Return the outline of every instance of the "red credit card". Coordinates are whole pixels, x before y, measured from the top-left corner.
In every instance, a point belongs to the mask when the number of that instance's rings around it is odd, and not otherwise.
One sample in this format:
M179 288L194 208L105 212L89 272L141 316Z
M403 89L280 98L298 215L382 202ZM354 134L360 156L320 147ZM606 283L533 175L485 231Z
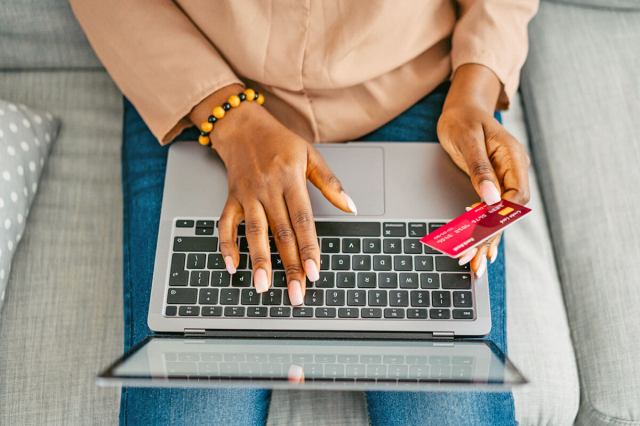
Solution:
M488 206L483 202L434 231L423 237L420 241L425 244L452 257L457 257L467 250L478 245L500 231L516 222L530 212L529 208L506 200L502 200L498 203Z

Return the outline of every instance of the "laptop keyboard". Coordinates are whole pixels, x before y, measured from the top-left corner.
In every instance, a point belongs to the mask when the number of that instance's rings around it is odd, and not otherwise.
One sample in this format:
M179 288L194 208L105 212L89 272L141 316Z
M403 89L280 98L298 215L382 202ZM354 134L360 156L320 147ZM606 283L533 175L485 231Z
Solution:
M219 252L216 219L201 220L179 219L174 222L174 233L164 315L185 317L259 318L350 319L373 320L473 320L475 316L474 300L469 265L460 266L457 261L420 243L418 239L444 224L433 222L345 222L316 221L316 227L321 253L320 279L314 283L307 281L304 307L292 307L288 297L284 267L277 253L273 237L269 235L272 254L272 287L261 295L252 287L252 274L248 248L243 225L238 228L240 261L236 274L230 275L225 269L224 260Z

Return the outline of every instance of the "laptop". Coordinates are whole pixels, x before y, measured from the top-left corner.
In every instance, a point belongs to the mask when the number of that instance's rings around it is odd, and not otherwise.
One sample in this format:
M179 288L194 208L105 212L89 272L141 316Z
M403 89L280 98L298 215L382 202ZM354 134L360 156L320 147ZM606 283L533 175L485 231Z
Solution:
M456 216L478 199L465 174L456 168L437 143L353 143L317 145L319 151L359 208L357 216L345 214L328 203L314 186L308 185L321 251L320 279L314 283L308 282L303 307L290 306L282 264L272 243L272 287L261 295L253 289L251 267L243 225L239 227L240 262L237 273L229 276L218 248L217 222L227 197L226 171L217 154L194 143L174 143L169 151L148 318L148 324L154 334L130 350L97 377L102 385L182 387L245 387L372 390L441 390L445 389L502 390L527 381L495 345L482 339L491 329L487 274L477 280L467 266L420 243L419 239Z

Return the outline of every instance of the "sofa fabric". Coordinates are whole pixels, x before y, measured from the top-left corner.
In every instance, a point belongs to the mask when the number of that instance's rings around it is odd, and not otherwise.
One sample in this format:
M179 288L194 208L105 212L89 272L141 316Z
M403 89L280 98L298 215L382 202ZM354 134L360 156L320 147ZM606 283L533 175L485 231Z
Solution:
M521 84L534 157L547 210L577 360L582 392L578 423L586 425L615 424L640 425L640 325L637 314L640 303L640 264L637 260L640 256L640 192L637 187L640 180L640 74L640 12L605 11L544 2L530 27L531 48Z
M120 154L122 103L119 93L104 72L47 72L0 73L0 93L17 102L39 106L52 112L63 120L61 131L42 174L40 187L33 203L22 241L16 252L0 322L0 425L96 424L114 425L117 421L119 401L117 389L99 389L95 384L95 374L122 353L122 290Z

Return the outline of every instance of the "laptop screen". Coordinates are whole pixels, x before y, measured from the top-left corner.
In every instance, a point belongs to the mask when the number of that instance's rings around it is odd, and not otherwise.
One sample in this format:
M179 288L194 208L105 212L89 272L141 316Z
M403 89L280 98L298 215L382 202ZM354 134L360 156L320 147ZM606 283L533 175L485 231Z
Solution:
M356 390L441 390L445 388L465 388L469 390L503 390L512 385L526 383L525 379L492 343L481 340L455 341L410 341L328 340L166 337L150 337L134 348L99 376L99 383L104 385L117 384L136 386L182 387L229 387L304 388Z

